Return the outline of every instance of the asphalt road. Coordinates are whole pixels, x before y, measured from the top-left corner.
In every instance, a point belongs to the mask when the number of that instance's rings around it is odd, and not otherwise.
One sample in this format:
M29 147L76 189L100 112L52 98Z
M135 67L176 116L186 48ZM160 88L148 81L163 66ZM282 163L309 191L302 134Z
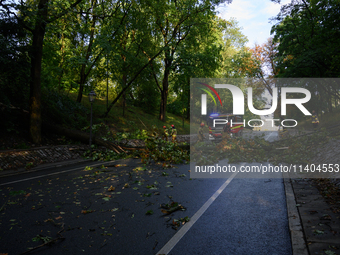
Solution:
M291 254L290 240L283 183L282 179L236 179L190 179L189 165L180 165L175 168L164 169L159 165L143 167L136 158L111 163L105 168L99 167L85 170L85 166L61 168L12 177L0 178L1 207L0 218L0 253L21 254L34 247L43 246L29 253L33 254L156 254L160 251L170 254ZM185 208L167 215L161 211L160 204L170 204L175 201ZM191 220L183 225L180 221L186 217ZM52 239L57 240L49 245L42 245ZM109 192L111 185L114 190ZM178 227L176 220L180 222Z

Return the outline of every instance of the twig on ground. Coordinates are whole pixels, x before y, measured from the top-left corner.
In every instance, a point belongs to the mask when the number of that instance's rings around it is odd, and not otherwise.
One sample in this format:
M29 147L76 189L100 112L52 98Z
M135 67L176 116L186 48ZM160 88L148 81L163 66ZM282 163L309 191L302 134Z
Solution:
M32 251L47 245L49 245L59 240L63 240L66 238L62 236L61 233L62 232L64 231L64 222L62 225L62 229L56 234L60 236L54 239L37 246L30 249L20 254L21 255L26 254Z

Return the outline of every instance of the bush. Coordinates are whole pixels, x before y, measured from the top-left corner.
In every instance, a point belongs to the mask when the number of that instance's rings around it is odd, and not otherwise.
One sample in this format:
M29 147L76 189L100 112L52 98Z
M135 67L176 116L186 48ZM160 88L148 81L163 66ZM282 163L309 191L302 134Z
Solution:
M54 90L44 89L42 95L42 112L43 120L49 123L60 124L68 126L73 128L80 129L87 125L87 117L86 117L89 113L88 109L81 104L72 100L66 96L60 94Z
M174 114L178 116L182 116L183 114L183 102L179 101L180 100L176 100L171 103L167 105L167 111L170 113Z

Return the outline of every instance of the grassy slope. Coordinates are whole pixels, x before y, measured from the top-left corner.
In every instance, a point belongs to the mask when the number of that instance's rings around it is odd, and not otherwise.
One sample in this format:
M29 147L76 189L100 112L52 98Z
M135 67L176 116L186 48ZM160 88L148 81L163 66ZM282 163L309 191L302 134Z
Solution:
M155 109L155 113L153 115L146 113L140 108L132 106L127 106L125 110L125 117L123 117L123 110L121 105L117 103L111 110L107 118L103 119L99 118L106 110L106 101L98 98L93 105L94 113L94 123L100 123L105 121L113 130L120 132L132 132L138 129L144 129L151 130L153 124L160 129L165 125L169 127L174 124L179 134L190 134L190 125L189 120L184 120L184 128L183 125L183 119L180 117L167 112L167 119L165 123L158 119L158 109ZM333 113L327 113L318 116L320 121L319 128L340 124L340 109L336 109ZM312 130L311 118L306 116L305 120L298 121L298 125L299 129ZM82 104L89 108L90 106L87 95L83 96ZM75 95L71 96L75 98ZM145 126L141 123L145 123Z
M123 110L122 106L118 103L114 106L112 108L107 118L101 118L100 116L106 112L106 100L98 99L93 103L93 123L96 124L103 122L109 125L112 130L119 132L133 132L138 129L142 129L151 130L154 124L158 129L162 129L165 124L169 129L173 123L176 127L178 135L186 134L190 134L190 125L189 120L184 119L184 127L183 124L183 118L177 116L167 112L166 122L160 121L158 117L158 109L155 109L154 115L146 113L140 108L128 105L125 109L125 117L123 117ZM90 103L89 103L87 95L83 95L82 103L85 107L90 108ZM75 97L76 95L71 94L70 97Z

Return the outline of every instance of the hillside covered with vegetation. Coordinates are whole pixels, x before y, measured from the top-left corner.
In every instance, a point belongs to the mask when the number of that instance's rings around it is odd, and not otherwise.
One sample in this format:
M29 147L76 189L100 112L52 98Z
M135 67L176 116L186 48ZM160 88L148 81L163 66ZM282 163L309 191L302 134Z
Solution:
M140 1L120 0L116 1L80 0L67 1L61 0L13 1L0 1L0 106L3 122L1 133L4 138L22 136L35 145L47 143L44 137L48 130L44 126L57 125L79 130L87 130L90 118L90 105L87 96L90 91L96 91L97 98L93 105L94 125L105 125L113 132L135 132L142 129L151 130L153 124L158 128L175 124L179 134L187 134L189 130L190 108L190 78L248 78L258 80L253 97L254 106L261 108L266 103L261 96L265 91L271 95L275 86L280 93L282 87L293 85L288 83L277 83L276 78L339 78L340 51L338 45L340 17L340 3L335 0L324 0L320 1L304 0L293 1L283 6L279 14L273 18L272 36L265 44L246 47L247 39L235 19L225 20L217 17L217 6L231 2L218 0L210 1ZM310 110L314 109L319 113L332 113L339 108L340 96L339 81L307 83L300 85L311 92L312 98L305 106ZM299 119L300 115L289 116Z

